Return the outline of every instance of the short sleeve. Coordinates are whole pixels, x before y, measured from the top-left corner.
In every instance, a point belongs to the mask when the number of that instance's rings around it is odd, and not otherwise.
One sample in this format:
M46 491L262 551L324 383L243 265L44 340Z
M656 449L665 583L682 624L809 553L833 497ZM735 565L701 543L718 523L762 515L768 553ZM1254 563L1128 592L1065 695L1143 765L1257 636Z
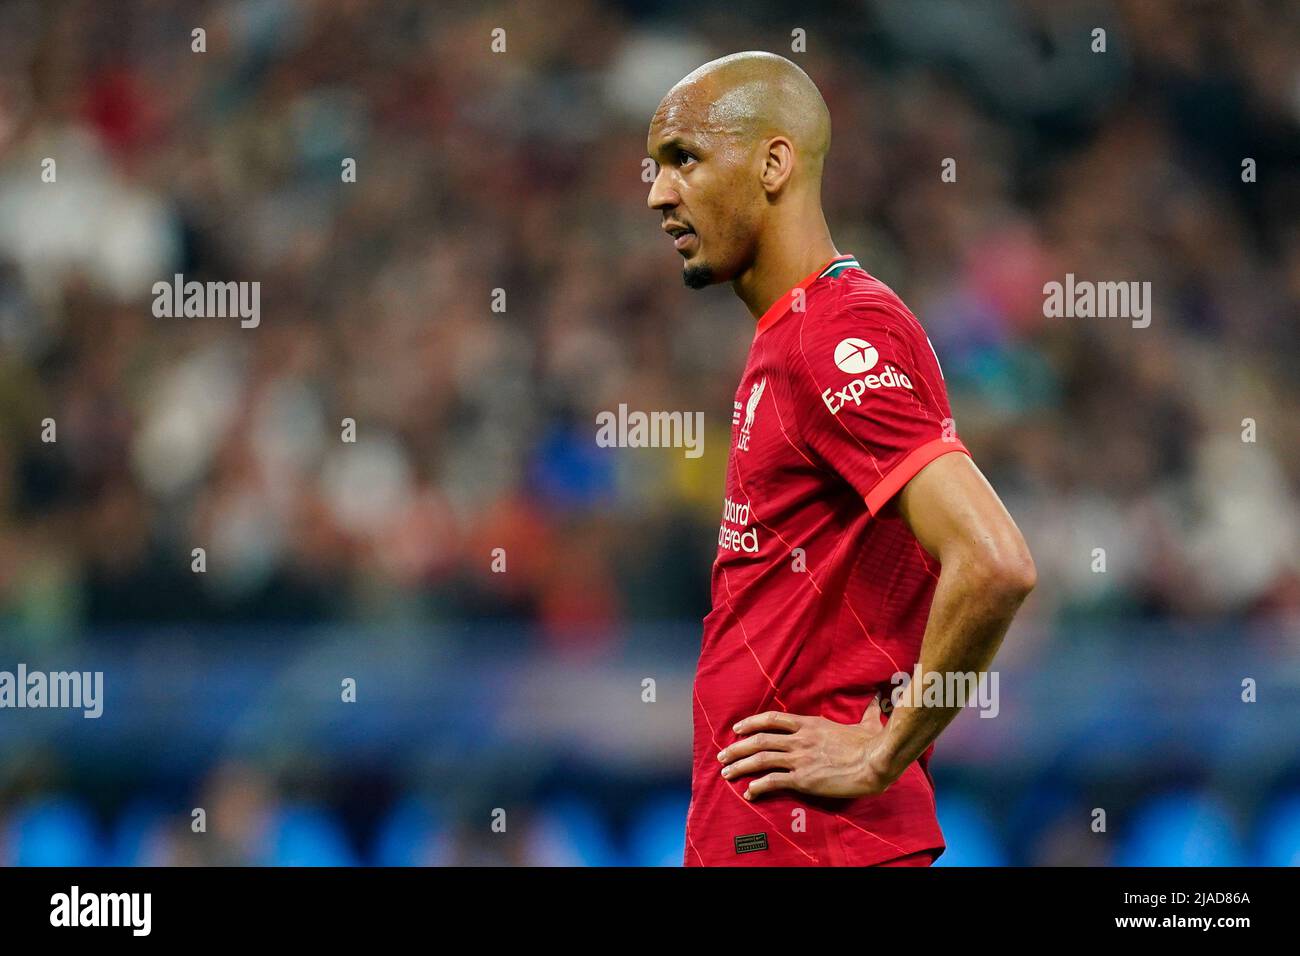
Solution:
M872 514L877 514L915 475L936 458L952 452L970 454L956 433L937 356L919 323L896 298L891 302L819 314L809 311L792 340L788 362L801 436L808 448L828 468L842 477L861 495Z

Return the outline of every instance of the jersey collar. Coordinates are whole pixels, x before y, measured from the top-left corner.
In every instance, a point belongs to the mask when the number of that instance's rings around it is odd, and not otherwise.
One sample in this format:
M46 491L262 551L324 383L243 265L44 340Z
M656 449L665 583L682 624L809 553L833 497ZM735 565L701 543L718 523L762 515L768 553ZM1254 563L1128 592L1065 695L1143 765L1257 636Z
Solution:
M812 272L777 300L763 315L757 323L756 336L775 323L790 311L797 290L805 290L820 278L836 275L846 267L860 267L852 254L842 254L833 258Z

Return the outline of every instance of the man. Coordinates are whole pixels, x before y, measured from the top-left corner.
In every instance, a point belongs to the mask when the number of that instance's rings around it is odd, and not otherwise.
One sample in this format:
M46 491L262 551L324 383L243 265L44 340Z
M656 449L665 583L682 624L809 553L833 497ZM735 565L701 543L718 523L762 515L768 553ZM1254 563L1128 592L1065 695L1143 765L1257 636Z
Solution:
M894 292L834 246L820 205L821 173L830 142L829 112L816 86L799 67L777 55L748 51L709 62L683 79L667 93L652 119L646 147L659 168L648 198L684 260L683 281L691 289L729 281L758 324L733 408L733 430L718 551L695 686L693 776L685 861L689 865L927 865L944 850L928 765L934 739L959 711L961 702L903 699L890 709L897 675L907 673L975 675L986 671L1017 608L1035 584L1035 569L1023 538L954 431L940 366L924 331Z

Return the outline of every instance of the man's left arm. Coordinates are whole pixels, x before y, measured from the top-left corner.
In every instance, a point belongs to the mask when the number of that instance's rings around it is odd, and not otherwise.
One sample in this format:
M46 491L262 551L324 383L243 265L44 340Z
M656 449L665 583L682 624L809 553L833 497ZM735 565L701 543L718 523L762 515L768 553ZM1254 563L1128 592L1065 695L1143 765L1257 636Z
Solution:
M991 486L966 454L954 453L938 457L919 471L898 493L897 506L901 516L926 551L940 562L941 568L918 660L923 674L982 673L987 670L1017 610L1036 582L1036 571L1023 537ZM961 706L923 706L905 696L882 727L879 703L874 700L859 724L841 724L819 717L770 712L743 719L732 728L743 738L719 753L723 775L730 779L755 774L745 794L747 800L781 788L827 797L855 797L882 793L919 757L956 715Z
M953 453L935 460L902 489L898 501L899 512L925 550L940 561L941 567L918 662L922 674L984 674L991 663L1018 608L1036 584L1036 570L1023 537L997 495L969 456ZM920 706L905 693L873 747L869 760L873 788L887 786L936 739L961 708L957 706Z

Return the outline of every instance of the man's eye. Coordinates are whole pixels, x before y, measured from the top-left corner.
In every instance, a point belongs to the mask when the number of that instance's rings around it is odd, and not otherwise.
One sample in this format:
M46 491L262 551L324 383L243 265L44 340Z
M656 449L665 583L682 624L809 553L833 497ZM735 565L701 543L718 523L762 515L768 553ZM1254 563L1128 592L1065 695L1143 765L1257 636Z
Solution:
M676 158L679 165L684 165L689 161L693 161L697 158L690 153L684 150L678 150Z

